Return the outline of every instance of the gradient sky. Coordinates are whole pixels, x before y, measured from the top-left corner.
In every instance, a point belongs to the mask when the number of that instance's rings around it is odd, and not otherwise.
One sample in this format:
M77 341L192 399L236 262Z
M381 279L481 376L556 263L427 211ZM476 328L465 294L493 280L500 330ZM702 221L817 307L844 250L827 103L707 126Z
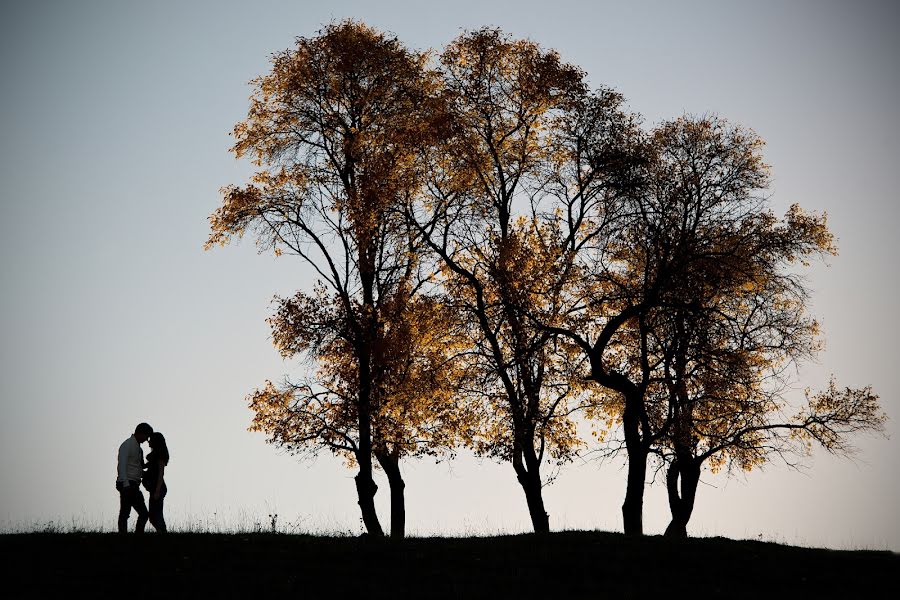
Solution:
M900 155L899 11L889 2L446 2L294 2L3 2L0 11L0 282L0 531L54 521L113 529L118 503L114 488L116 447L144 419L167 435L172 453L167 510L174 525L249 526L274 514L307 530L360 532L352 472L327 455L305 463L281 453L247 430L251 415L244 396L258 385L298 369L277 357L265 322L273 295L311 286L311 274L298 260L257 255L251 242L203 253L209 215L219 204L218 188L243 181L251 168L228 154L230 128L247 114L248 80L267 71L269 55L334 19L353 17L395 34L412 48L439 48L464 30L491 24L549 47L588 72L591 83L616 87L649 125L686 113L714 113L752 128L766 140L765 158L773 167L772 201L779 213L792 203L828 213L841 255L808 271L814 312L823 322L828 349L798 374L798 388L824 386L832 372L844 386L873 385L889 415L888 438L860 437L855 460L815 453L800 473L774 461L763 471L731 478L704 476L689 532L834 547L900 549L898 446L898 253L896 184ZM511 468L463 455L452 463L406 462L408 528L413 534L515 532L529 530L527 507ZM625 473L621 462L582 461L567 467L544 493L552 528L620 530ZM657 483L646 490L645 530L661 534L668 520L664 486ZM386 523L387 482L377 500Z

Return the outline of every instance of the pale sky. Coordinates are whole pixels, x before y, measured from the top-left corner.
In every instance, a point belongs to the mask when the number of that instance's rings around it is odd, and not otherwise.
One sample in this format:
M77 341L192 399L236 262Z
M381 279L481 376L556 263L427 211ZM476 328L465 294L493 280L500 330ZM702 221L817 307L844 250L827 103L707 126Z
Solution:
M170 440L167 509L172 524L220 527L267 522L269 513L311 531L361 532L352 472L328 455L306 463L280 453L246 429L252 417L244 397L264 381L297 372L298 365L278 358L265 323L273 294L311 288L311 274L297 259L257 255L252 242L204 253L208 216L219 204L219 187L244 181L251 167L232 158L228 133L246 114L250 79L267 71L269 55L336 18L352 17L393 33L413 48L439 48L464 30L490 24L553 49L588 72L592 84L616 87L649 126L684 113L714 113L755 130L767 143L765 158L773 167L772 203L779 212L795 201L810 211L827 211L841 255L809 271L814 314L822 320L828 345L819 362L800 371L797 387L823 387L832 372L843 386L874 385L890 418L887 438L860 437L853 461L817 453L800 473L774 461L764 471L729 479L705 475L688 532L840 548L900 549L898 446L898 255L896 182L900 159L899 10L890 2L487 2L293 2L4 2L0 11L0 251L0 531L62 521L114 529L118 500L114 489L116 449L138 422L147 420ZM486 534L529 530L527 507L511 467L462 455L451 463L406 462L408 529L413 534ZM587 461L568 466L544 493L552 527L620 531L625 472L621 463ZM664 487L659 481L645 492L645 531L661 534L669 519ZM382 476L377 500L387 526L387 482Z

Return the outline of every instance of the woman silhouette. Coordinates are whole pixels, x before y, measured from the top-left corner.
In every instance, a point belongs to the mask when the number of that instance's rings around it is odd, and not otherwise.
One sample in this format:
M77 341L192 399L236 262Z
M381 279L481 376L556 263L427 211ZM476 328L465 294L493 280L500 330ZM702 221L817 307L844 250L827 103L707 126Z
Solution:
M165 438L160 432L153 432L148 439L151 451L148 455L146 467L142 480L144 486L150 494L149 505L149 520L157 532L163 533L167 531L163 513L164 501L167 489L164 479L164 473L170 457Z

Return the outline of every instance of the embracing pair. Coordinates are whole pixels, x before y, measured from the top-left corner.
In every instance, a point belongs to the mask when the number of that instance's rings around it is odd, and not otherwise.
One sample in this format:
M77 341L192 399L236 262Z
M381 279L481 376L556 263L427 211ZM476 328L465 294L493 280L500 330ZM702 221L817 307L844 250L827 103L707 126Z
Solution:
M120 507L118 521L118 531L125 534L128 529L128 521L132 509L138 513L135 532L143 533L148 518L158 533L167 532L163 512L163 505L167 490L164 478L165 469L169 461L169 453L164 436L159 432L154 432L152 427L146 423L139 423L133 434L119 446L116 488L120 497ZM151 449L145 464L141 445L148 441ZM148 512L140 487L142 483L150 495Z

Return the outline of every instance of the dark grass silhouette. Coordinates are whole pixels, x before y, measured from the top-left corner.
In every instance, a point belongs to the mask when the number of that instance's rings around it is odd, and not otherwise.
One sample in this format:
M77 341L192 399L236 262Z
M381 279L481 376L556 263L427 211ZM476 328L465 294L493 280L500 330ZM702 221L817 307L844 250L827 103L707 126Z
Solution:
M801 548L768 543L717 538L676 540L660 537L633 537L601 532L562 532L539 536L533 534L484 538L420 538L393 542L389 539L322 537L276 534L217 534L191 533L143 536L91 533L1 535L3 597L49 597L50 593L71 596L151 598L207 597L376 598L494 598L525 597L638 598L659 595L741 598L778 597L849 598L870 597L877 593L895 596L899 589L900 555L884 551L841 551Z

